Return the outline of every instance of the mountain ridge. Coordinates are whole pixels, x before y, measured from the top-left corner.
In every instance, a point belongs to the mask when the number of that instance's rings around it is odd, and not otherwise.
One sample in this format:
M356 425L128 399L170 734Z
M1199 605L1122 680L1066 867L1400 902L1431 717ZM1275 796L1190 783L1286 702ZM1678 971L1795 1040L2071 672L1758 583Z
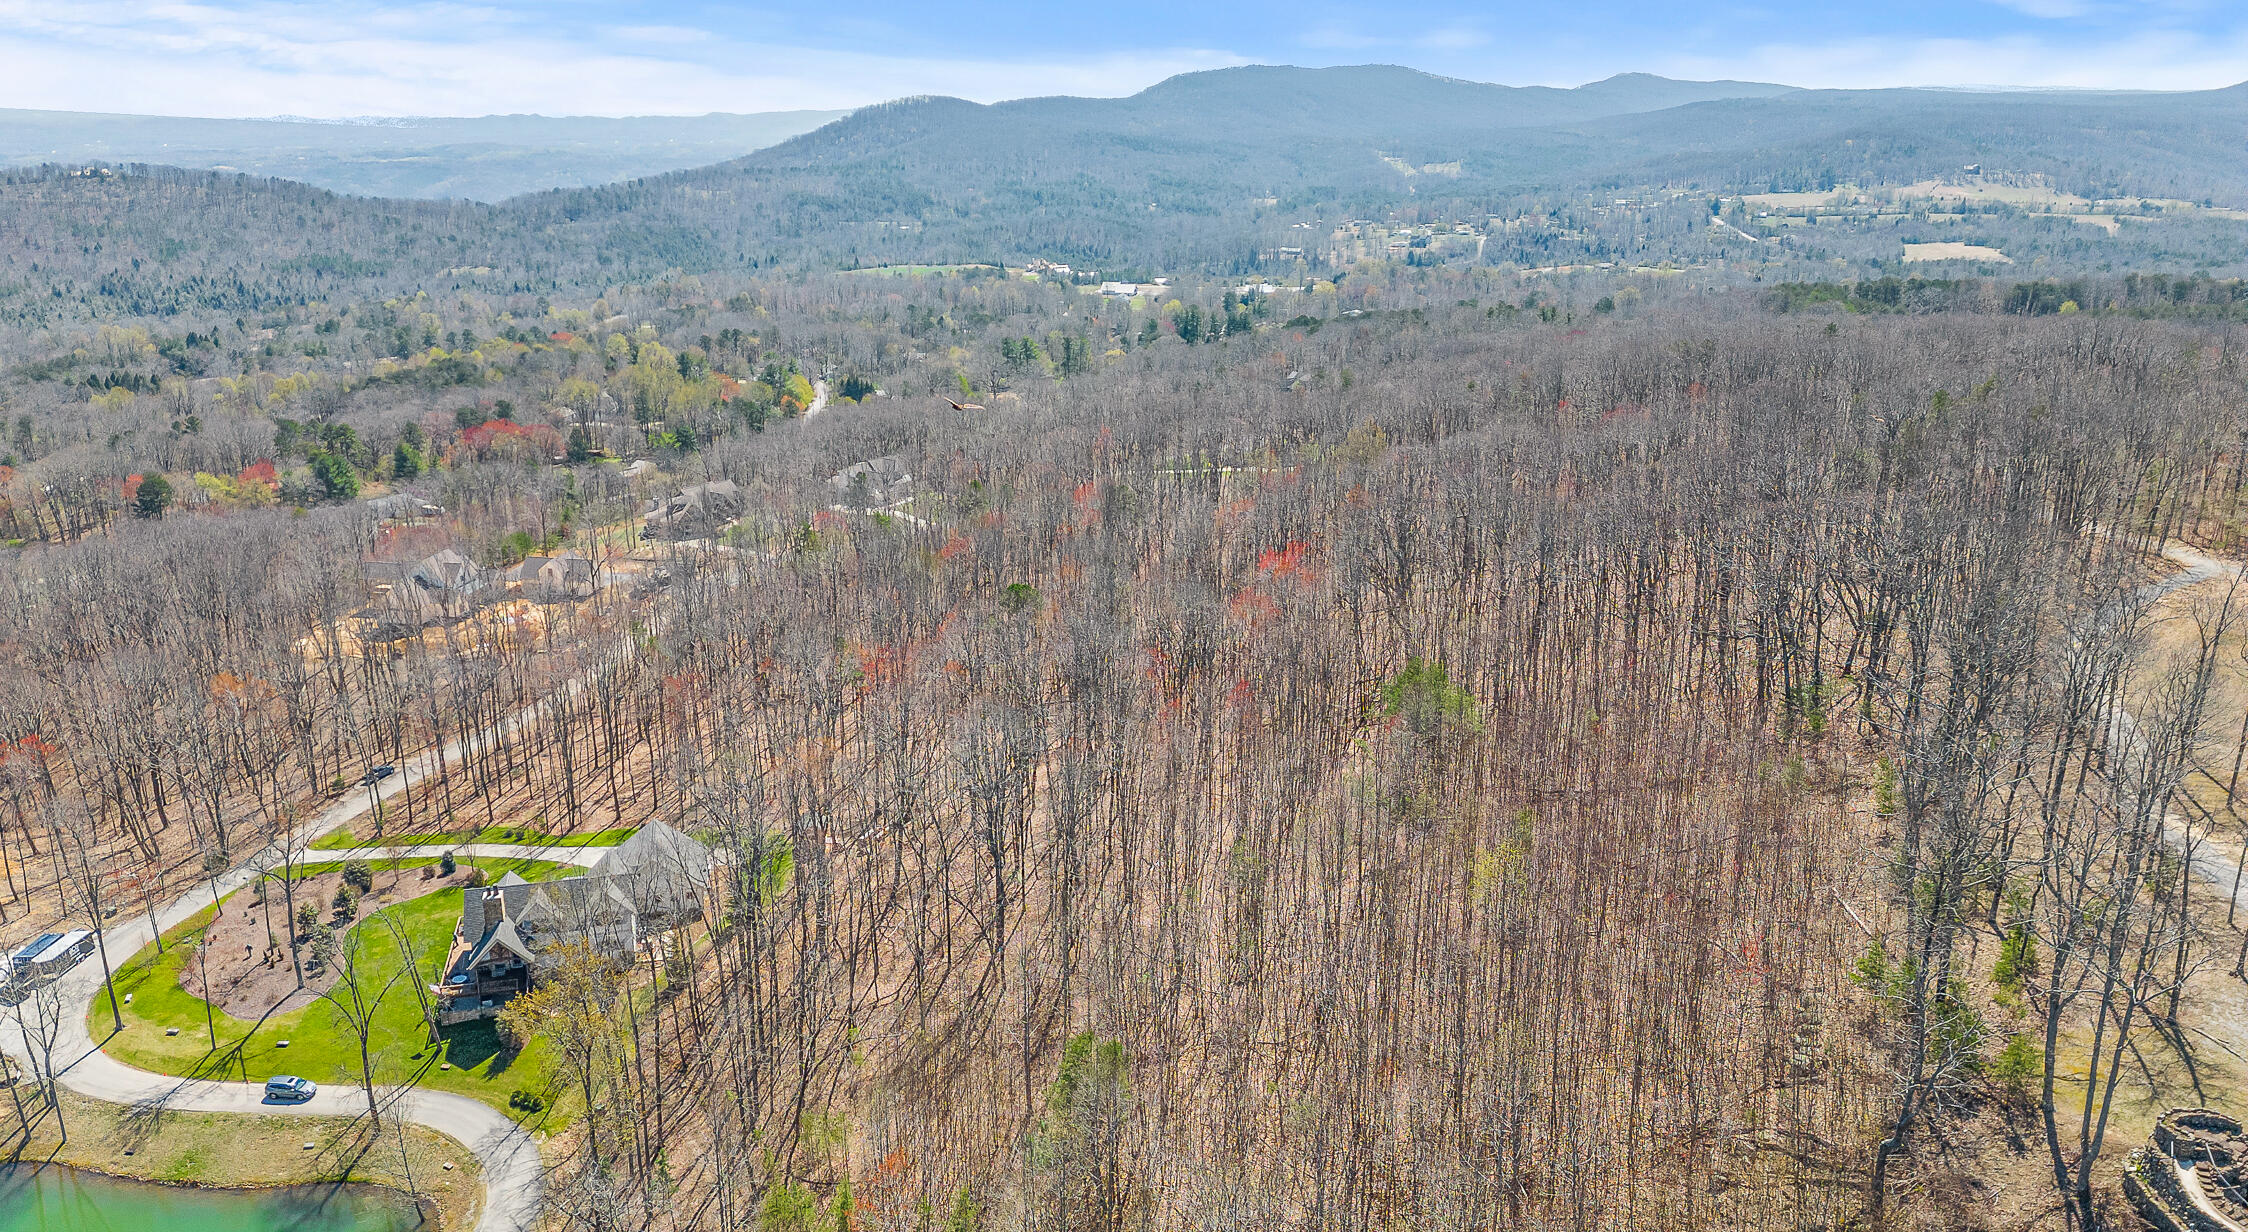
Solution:
M360 118L366 122L287 118L211 118L0 109L0 166L51 163L144 163L288 178L352 195L431 199L453 198L495 201L547 188L589 186L725 161L817 127L847 112L709 113L690 117L552 117L516 114L473 117Z
M1386 65L1319 69L1255 66L1185 75L1126 98L1045 97L986 104L937 95L875 104L737 158L579 187L554 187L495 202L307 197L321 186L192 173L73 179L65 166L0 176L0 231L64 234L99 225L133 242L51 250L93 284L124 287L151 312L176 304L235 305L240 295L211 276L190 283L130 258L191 249L209 271L245 261L275 267L272 293L322 298L353 284L388 291L465 269L528 293L585 282L686 272L1052 259L1103 271L1184 269L1261 270L1320 244L1317 219L1530 217L1576 253L1612 194L1647 192L1657 199L1925 182L1979 163L2089 198L2133 196L2248 204L2248 90L2126 94L1804 90L1760 83L1682 83L1633 74L1566 90L1467 83ZM1705 201L1662 222L1680 236L1707 228ZM205 225L220 210L239 220L238 234ZM2055 221L2079 250L2095 232ZM1626 108L1707 94L1644 112ZM2226 240L2193 238L2194 253ZM1534 244L1514 260L1543 261Z

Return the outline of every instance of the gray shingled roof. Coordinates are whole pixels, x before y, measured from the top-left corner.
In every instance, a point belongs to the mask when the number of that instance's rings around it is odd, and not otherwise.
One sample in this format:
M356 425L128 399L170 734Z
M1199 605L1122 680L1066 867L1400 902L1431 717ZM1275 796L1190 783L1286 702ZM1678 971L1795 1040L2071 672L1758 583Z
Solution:
M677 913L695 905L709 886L711 857L707 848L693 838L662 822L651 822L606 855L593 867L592 875L615 879L643 912Z
M464 947L446 974L458 976L478 964L495 945L504 944L517 954L529 957L531 944L540 932L571 934L586 930L637 935L639 916L686 914L696 908L709 884L711 856L707 848L689 836L663 823L652 823L606 854L586 875L533 884L510 872L488 887L465 891L458 936Z

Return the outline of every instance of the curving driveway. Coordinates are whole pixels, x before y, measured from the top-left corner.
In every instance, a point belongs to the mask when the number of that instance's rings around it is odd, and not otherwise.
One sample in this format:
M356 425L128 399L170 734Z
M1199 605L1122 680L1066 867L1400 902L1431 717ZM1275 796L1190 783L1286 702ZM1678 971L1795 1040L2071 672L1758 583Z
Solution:
M89 1029L89 1013L103 983L103 961L95 954L59 978L64 1018L52 1058L59 1083L80 1094L117 1103L176 1110L354 1117L364 1114L364 1090L350 1083L324 1086L313 1099L292 1105L265 1104L262 1085L171 1077L129 1067L101 1052ZM483 1172L484 1200L475 1232L526 1232L538 1219L544 1173L535 1139L504 1114L476 1100L450 1093L377 1087L378 1096L396 1115L462 1142L478 1157ZM428 751L406 762L372 792L358 787L314 816L299 836L300 858L319 861L432 854L435 849L371 847L332 852L304 851L302 845L367 813L374 798L389 798L436 770L435 754ZM462 846L456 852L494 858L521 856L578 864L596 862L609 848L562 849L493 844ZM103 945L112 963L120 963L154 940L146 913L129 920L120 915L105 932ZM159 926L169 929L210 905L214 882L207 882L157 912ZM0 1047L31 1073L36 1063L17 1016L8 1013L0 1023ZM214 879L217 894L222 897L251 883L259 866L273 867L272 847ZM524 721L527 710L504 721L510 729ZM458 755L460 740L444 746L448 758Z

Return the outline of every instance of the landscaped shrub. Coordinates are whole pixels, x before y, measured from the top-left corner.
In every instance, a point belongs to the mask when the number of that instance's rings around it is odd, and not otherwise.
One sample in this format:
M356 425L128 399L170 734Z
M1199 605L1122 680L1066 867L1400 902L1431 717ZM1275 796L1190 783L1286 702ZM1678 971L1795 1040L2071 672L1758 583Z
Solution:
M438 866L439 876L450 877L455 873L457 866L453 853L449 850L441 855Z
M345 861L341 874L343 882L363 895L372 892L374 877L372 866L368 861L359 859Z
M359 899L359 893L349 884L342 884L338 887L331 903L339 917L348 919L356 915Z
M470 887L475 887L483 885L485 881L484 869L472 867L463 879L463 885Z

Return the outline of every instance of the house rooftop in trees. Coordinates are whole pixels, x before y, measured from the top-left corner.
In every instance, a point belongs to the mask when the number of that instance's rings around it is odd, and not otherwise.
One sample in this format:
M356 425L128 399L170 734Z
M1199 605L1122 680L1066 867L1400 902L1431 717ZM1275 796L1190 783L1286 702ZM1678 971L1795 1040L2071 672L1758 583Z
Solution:
M465 890L461 915L439 992L438 1022L442 1026L495 1016L510 999L535 986L538 962L556 947L583 946L613 961L627 960L645 939L699 914L711 881L711 853L700 842L663 823L650 823L580 876L532 884L511 872L490 885Z

